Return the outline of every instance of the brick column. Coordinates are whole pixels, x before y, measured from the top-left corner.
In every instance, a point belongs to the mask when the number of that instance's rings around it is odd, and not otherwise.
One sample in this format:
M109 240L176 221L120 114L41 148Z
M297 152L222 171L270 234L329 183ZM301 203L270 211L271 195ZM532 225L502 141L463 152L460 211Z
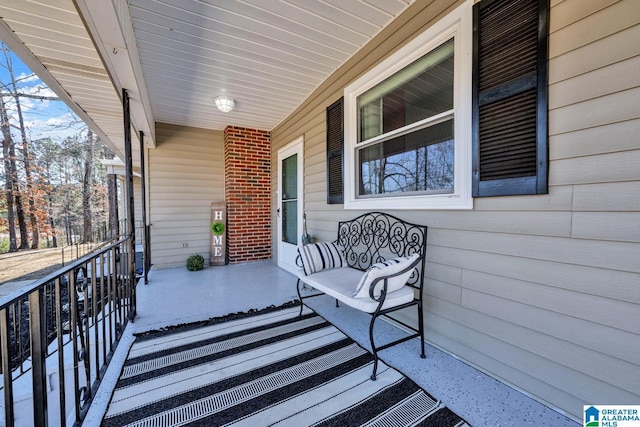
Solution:
M227 254L230 263L237 263L271 259L271 225L270 170L271 160L270 133L266 131L229 126L224 131L225 181L225 194L227 205Z

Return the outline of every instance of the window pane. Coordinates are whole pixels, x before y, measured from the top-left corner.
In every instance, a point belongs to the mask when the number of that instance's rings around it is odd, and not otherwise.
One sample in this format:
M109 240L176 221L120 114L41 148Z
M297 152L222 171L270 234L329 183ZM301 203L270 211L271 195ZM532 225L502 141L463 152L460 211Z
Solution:
M298 203L296 199L282 202L282 241L295 245L299 244L297 234L298 226L297 219Z
M282 161L282 200L297 199L297 153L287 158Z
M358 154L359 160L360 181L359 196L406 192L443 193L452 193L454 189L454 150L453 119L361 149Z
M446 111L453 109L454 61L454 39L451 39L413 63L357 97L359 131L358 140L360 142L433 116Z

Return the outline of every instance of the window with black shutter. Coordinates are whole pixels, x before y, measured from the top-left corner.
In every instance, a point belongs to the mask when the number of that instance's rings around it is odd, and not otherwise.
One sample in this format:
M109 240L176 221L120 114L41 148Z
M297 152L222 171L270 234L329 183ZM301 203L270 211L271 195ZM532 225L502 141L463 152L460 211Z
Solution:
M547 95L547 57L549 0L484 0L474 5L473 16L473 94L472 99L473 197L527 194L544 194L548 192Z
M327 204L339 204L343 203L343 150L344 146L343 115L343 98L340 99L328 107L326 111L327 137Z
M471 154L472 0L467 0L400 48L384 60L350 83L344 90L344 145L343 160L345 209L379 210L390 209L472 209L471 184Z

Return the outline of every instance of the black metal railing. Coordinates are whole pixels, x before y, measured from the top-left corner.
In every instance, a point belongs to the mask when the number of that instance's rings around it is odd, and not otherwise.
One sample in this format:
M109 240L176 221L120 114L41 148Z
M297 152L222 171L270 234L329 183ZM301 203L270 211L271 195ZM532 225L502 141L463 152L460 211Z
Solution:
M135 287L136 283L134 265L135 254L131 236L114 241L30 285L22 292L0 299L0 364L2 375L2 406L5 426L24 425L80 425L88 410L93 397L110 361L127 322L135 317Z

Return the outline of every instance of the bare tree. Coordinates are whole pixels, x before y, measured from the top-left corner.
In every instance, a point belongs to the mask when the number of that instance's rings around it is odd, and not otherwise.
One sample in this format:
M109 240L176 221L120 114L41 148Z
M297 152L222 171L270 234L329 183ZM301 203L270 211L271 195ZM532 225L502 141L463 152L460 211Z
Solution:
M73 136L67 137L62 143L62 153L64 157L61 161L64 168L63 182L60 188L62 192L62 202L65 207L64 210L65 226L68 230L67 234L79 234L82 240L86 242L92 241L94 224L97 220L94 210L97 201L95 194L99 189L96 182L97 178L95 173L96 161L95 156L98 140L92 131L85 128L87 133L80 132ZM106 204L106 197L99 198L101 203ZM100 207L99 212L106 210ZM105 183L101 183L103 188Z
M47 233L47 241L48 247L57 247L56 225L54 219L54 200L57 192L55 190L54 181L57 181L55 177L54 171L60 157L60 145L54 142L49 138L33 141L33 148L34 158L39 176L39 180L38 184L44 195L44 201L46 212L46 216L44 222L45 227L41 223L41 228L45 228ZM52 239L51 243L48 238Z
M109 208L108 219L109 230L110 234L109 237L115 237L120 234L119 225L119 217L117 207L117 175L108 175L107 180L107 192L109 201L108 204Z
M31 248L36 250L39 246L39 230L36 211L35 200L33 192L33 182L29 149L21 103L20 98L21 94L18 93L17 82L13 69L13 64L7 48L4 46L3 50L5 58L5 62L4 66L7 70L10 80L10 87L15 103L22 143L22 154L24 169L26 180L26 194L28 201L32 240ZM27 236L22 237L25 241Z
M25 215L16 161L15 145L10 130L10 124L6 104L3 98L0 107L0 116L3 138L3 154L5 159L5 163L7 196L7 206L13 205L15 210L20 232L20 244L18 249L28 249L28 232ZM8 202L10 197L13 203ZM13 225L10 222L9 227Z
M91 201L93 178L93 167L94 139L94 135L90 128L88 129L87 138L85 146L85 153L82 189L83 233L83 242L89 242L93 240L92 218Z
M17 251L17 239L15 225L15 201L13 191L13 180L14 176L10 158L10 147L13 143L11 137L8 116L5 103L4 98L0 96L0 126L2 130L3 139L2 144L5 175L5 189L7 212L7 216L9 236L9 252L13 252Z

